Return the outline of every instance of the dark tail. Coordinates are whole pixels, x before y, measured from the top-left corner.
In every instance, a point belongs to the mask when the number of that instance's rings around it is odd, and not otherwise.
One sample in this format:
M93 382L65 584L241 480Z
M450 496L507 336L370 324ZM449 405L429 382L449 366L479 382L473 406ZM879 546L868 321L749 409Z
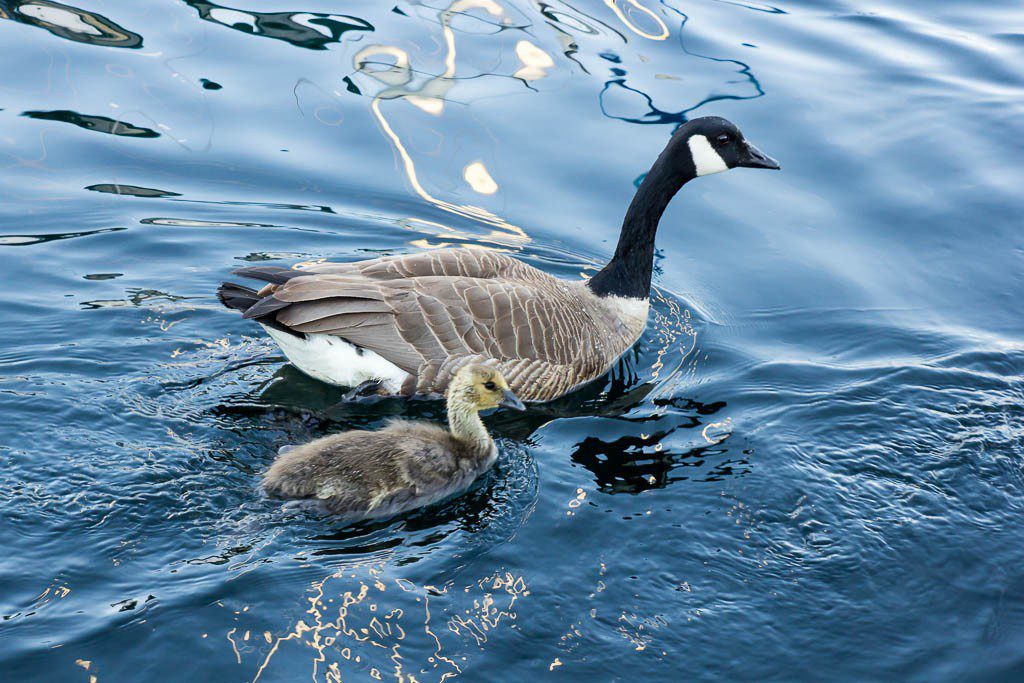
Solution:
M272 328L282 331L300 338L305 338L305 334L291 329L276 320L276 311L291 304L275 300L271 297L261 297L256 290L231 282L223 282L217 290L218 299L228 308L243 312L243 317L253 319L260 323ZM261 306L256 305L263 301Z
M217 295L220 301L228 308L238 310L244 313L261 299L260 295L254 289L230 282L223 282L217 290Z

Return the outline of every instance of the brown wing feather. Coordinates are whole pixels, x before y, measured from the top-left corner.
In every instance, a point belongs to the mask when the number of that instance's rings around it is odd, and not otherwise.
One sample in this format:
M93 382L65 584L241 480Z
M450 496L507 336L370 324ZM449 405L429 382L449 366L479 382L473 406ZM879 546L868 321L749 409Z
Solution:
M334 297L306 303L301 306L290 306L280 311L277 315L278 322L291 327L296 327L301 324L313 322L328 317L345 314L362 313L393 313L392 307L382 301Z
M495 362L521 399L533 401L549 400L598 375L633 342L591 311L578 289L502 253L470 248L432 251L345 264L325 263L303 269L301 276L286 278L279 276L259 305L275 317L275 321L297 332L332 334L372 350L416 377L417 392L443 392L455 370L470 361Z

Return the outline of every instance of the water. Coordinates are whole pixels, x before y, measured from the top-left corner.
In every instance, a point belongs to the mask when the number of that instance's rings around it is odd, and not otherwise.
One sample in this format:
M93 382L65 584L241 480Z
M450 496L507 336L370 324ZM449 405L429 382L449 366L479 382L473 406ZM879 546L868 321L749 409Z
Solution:
M1024 478L1022 282L1024 12L1011 0L879 3L868 0L613 0L584 3L466 0L455 3L189 2L0 1L0 272L0 543L0 679L9 680L421 681L464 680L1010 680L1024 677ZM607 258L635 184L679 122L704 113L726 116L784 166L781 174L740 170L691 183L669 209L659 234L655 310L644 338L606 380L552 405L488 418L503 451L496 470L460 499L397 520L348 528L262 499L255 484L279 446L345 428L375 426L394 414L441 420L443 407L429 401L337 405L341 392L295 372L256 327L218 305L213 290L232 268L254 261L288 264L470 243L506 249L555 274L576 278Z

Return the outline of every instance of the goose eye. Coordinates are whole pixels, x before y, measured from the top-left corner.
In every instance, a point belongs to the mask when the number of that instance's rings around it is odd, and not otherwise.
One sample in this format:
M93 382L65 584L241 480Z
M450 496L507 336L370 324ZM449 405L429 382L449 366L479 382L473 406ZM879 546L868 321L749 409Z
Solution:
M729 143L731 139L729 135L727 134L722 134L718 136L717 140L720 144L724 144Z
M485 389L490 390L488 391L493 391L497 388L496 387L495 383L493 381L489 381L484 384Z

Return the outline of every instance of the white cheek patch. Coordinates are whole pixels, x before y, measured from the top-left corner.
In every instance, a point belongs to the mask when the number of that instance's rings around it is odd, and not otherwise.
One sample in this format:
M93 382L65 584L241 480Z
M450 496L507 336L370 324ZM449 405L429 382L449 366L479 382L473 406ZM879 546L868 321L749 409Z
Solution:
M688 144L695 167L697 176L710 175L728 170L728 166L719 154L714 150L706 137L702 135L693 135L688 140Z

